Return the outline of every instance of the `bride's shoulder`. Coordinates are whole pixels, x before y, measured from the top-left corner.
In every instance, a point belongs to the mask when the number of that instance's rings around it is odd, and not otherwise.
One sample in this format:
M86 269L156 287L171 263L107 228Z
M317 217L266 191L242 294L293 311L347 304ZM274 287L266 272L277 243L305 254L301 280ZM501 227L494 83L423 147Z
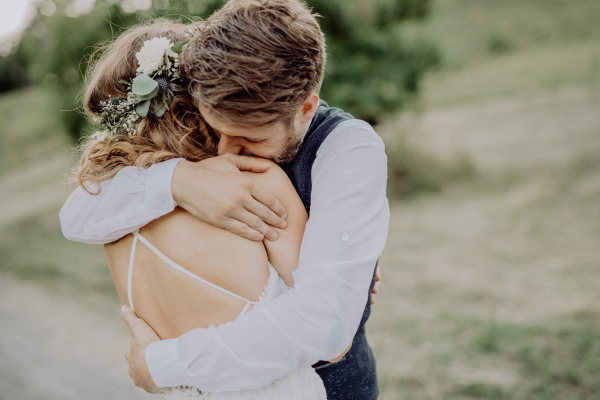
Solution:
M290 180L287 175L281 167L272 161L264 159L266 160L260 160L270 163L271 167L267 171L262 173L244 172L245 175L254 183L259 185L274 195L281 201L280 196L286 197L290 195L297 196L296 192Z

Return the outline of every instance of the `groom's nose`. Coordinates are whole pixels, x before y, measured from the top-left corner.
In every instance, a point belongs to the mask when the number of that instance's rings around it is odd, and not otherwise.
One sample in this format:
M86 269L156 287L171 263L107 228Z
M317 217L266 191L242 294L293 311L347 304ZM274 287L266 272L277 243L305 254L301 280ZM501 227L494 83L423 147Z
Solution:
M219 140L217 147L218 155L230 154L234 154L236 155L240 154L243 148L238 138L228 136L228 135L221 134Z

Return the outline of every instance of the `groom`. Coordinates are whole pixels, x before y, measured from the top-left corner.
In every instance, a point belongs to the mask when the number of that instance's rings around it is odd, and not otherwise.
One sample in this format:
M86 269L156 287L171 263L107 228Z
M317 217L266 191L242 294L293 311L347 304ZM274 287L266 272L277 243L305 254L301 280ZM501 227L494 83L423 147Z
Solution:
M180 206L201 219L252 239L276 239L276 228L285 228L285 212L273 196L259 188L250 186L239 169L266 170L265 164L239 155L252 155L273 159L283 165L309 213L294 288L260 308L221 326L191 331L176 339L160 341L151 329L129 309L123 314L134 336L127 356L134 383L153 393L162 387L193 386L205 391L231 391L259 388L298 369L313 365L325 383L328 399L377 399L378 391L374 357L366 339L364 326L370 311L370 294L375 282L374 271L388 234L389 212L386 196L386 159L382 141L368 125L318 99L325 63L325 47L322 32L306 6L298 0L232 0L208 20L204 29L191 42L182 62L192 82L191 86L201 113L219 138L219 156L196 163L172 159L141 172L134 168L123 169L95 197L79 191L70 196L60 214L65 237L90 243L110 242ZM336 364L320 361L336 358L352 342L351 350Z

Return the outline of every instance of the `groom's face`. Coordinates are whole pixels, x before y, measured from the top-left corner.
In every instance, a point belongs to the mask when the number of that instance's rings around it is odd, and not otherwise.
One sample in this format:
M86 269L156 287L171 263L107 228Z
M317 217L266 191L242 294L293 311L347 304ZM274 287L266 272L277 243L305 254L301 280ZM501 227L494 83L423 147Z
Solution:
M303 124L300 118L295 118L290 130L282 121L269 126L263 127L242 126L237 124L223 122L219 120L207 109L200 109L201 113L207 122L212 128L219 140L218 145L218 154L252 155L269 159L279 163L290 162L306 128L306 123Z
M286 163L291 161L294 156L309 122L316 110L319 99L318 94L311 94L307 98L293 120L293 122L289 128L282 121L265 127L250 127L221 121L207 108L200 108L200 112L219 139L218 146L218 154L252 155L273 160L277 163Z

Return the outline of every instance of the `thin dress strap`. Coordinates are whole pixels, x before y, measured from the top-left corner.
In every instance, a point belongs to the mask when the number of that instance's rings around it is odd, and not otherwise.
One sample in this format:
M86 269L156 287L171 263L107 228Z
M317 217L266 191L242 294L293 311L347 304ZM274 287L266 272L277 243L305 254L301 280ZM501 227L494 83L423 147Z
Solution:
M204 279L192 273L179 265L166 256L139 233L139 230L137 230L133 232L134 237L134 241L132 245L132 254L131 252L128 280L128 295L130 304L133 310L133 307L131 293L131 285L133 265L136 243L138 239L148 247L155 254L173 268L211 287L240 300L244 301L246 304L238 317L245 313L249 309L250 305L254 305L258 304L258 301L251 301Z
M137 241L137 238L136 233L140 231L136 230L134 233L134 238L133 240L131 252L128 273L128 277L127 288L128 300L131 308L134 310L132 299L132 277L134 261Z

